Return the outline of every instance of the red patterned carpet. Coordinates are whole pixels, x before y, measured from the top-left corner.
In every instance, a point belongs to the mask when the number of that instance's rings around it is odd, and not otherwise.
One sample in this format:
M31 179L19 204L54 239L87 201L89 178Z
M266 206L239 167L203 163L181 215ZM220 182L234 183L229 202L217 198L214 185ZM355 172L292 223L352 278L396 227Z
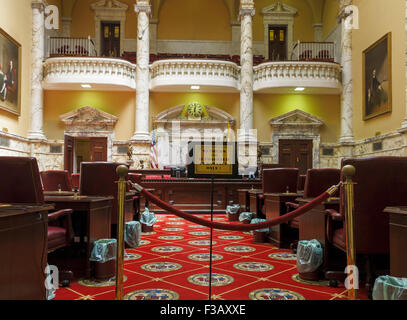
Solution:
M136 249L126 249L124 293L126 300L144 299L165 300L208 300L209 290L209 249L210 229L194 224L172 215L158 215L153 233L143 233L140 247ZM213 230L213 259L211 296L213 300L347 300L346 290L342 285L338 288L329 288L327 281L315 282L299 281L295 257L291 251L277 248L269 244L253 244L253 236L249 233L233 231ZM70 287L58 289L54 300L115 300L115 280L103 282L81 280L71 283ZM227 221L227 215L215 215L213 220L221 222ZM210 215L203 215L206 219L210 219Z

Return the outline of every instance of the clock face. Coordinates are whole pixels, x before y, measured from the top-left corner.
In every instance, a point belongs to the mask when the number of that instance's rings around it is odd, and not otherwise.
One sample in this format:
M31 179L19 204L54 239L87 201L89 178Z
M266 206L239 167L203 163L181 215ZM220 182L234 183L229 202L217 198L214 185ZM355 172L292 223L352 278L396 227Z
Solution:
M203 109L201 105L196 103L188 106L188 113L190 116L198 118L202 116Z

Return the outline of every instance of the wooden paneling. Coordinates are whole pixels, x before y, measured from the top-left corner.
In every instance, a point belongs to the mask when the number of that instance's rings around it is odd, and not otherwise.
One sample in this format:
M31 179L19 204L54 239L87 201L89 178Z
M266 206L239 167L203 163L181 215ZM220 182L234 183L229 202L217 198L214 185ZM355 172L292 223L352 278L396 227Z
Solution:
M279 163L288 168L299 168L299 174L306 174L308 169L312 168L312 160L313 162L312 154L313 144L311 140L279 140Z

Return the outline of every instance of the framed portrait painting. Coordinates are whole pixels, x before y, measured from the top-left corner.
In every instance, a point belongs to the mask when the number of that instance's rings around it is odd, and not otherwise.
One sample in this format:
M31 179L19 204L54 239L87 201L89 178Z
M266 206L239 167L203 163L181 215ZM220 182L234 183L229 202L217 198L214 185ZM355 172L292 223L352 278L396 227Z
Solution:
M363 119L367 120L392 111L392 92L391 59L391 33L388 33L368 48L363 53L363 90L364 94L363 101Z
M21 99L21 45L10 36L2 29L0 27L0 109L5 110L17 115L20 115Z

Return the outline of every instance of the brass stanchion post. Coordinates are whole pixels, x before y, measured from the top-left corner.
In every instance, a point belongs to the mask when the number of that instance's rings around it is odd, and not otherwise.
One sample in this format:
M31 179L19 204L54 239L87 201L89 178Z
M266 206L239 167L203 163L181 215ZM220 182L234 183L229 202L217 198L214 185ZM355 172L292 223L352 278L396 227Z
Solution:
M343 182L344 194L344 202L346 237L346 246L347 262L348 268L351 267L356 266L356 260L354 238L354 183L351 178L355 175L355 167L351 165L347 165L342 168L342 172L346 180ZM358 272L356 277L353 277L353 285L351 289L348 289L348 298L352 300L357 300L357 290L358 284L354 283L358 280ZM355 270L353 270L354 274L353 276L355 276ZM351 268L346 270L352 270Z
M124 253L124 205L127 182L125 178L128 173L128 167L124 165L121 165L117 167L116 171L119 177L118 186L118 210L117 245L117 249L116 272L116 283L115 300L123 300L123 275Z

